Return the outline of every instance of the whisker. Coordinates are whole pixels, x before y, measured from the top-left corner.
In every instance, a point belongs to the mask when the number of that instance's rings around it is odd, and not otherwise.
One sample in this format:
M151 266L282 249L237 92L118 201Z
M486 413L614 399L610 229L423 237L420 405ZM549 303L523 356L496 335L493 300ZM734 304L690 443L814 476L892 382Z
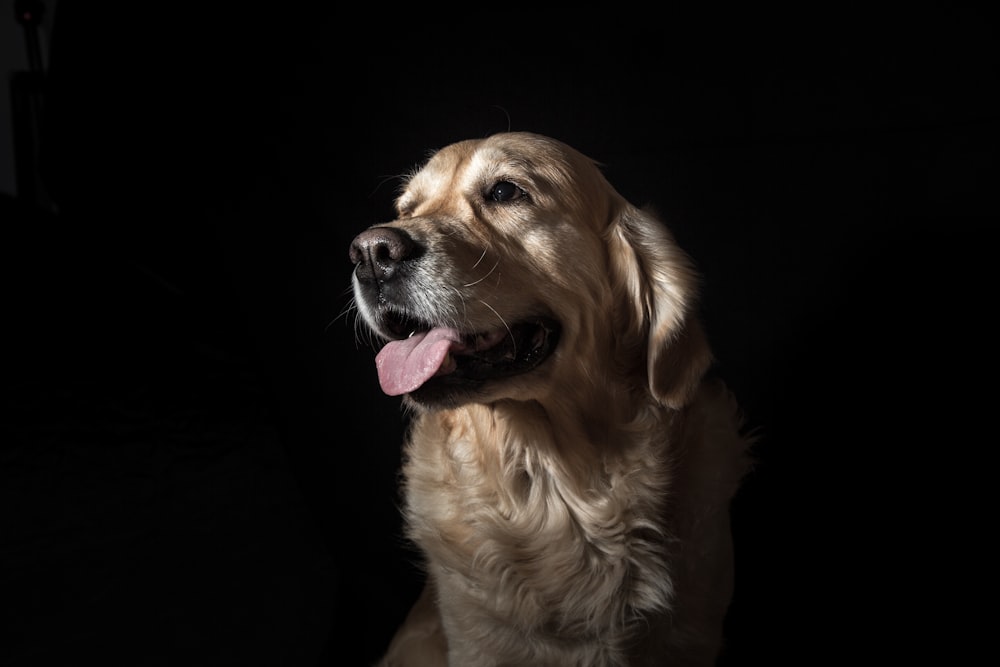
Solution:
M328 323L324 329L325 334L338 320L346 317L349 313L357 311L357 305L355 299L351 298L343 307L338 315L337 315Z
M488 248L484 248L483 252L480 257L475 263L472 268L473 269L477 268L486 256Z
M452 286L448 286L451 290L455 292L462 306L463 310L462 322L468 322L467 308L467 304L463 294L459 289Z
M355 316L355 346L359 347L364 344L371 349L378 349L378 343L379 335L367 323L360 315L360 310Z
M475 285L481 282L491 275L497 268L500 260L498 259L494 266L484 275L480 278L472 282L462 285L465 287L470 287Z
M383 176L383 179L376 184L373 191L369 195L370 197L375 195L381 188L385 184L392 181L397 181L401 183L405 182L408 178L407 174L398 174L396 175L389 175Z
M517 355L516 344L516 340L508 324L502 316L491 306L487 303L479 299L479 302L493 312L501 322L506 329L513 345L513 351L515 356Z
M356 299L351 298L343 307L339 314L332 319L324 328L324 333L328 333L331 327L338 321L343 319L346 323L348 316L352 318L355 347L359 348L367 341L368 348L377 348L377 334L368 324L361 315Z

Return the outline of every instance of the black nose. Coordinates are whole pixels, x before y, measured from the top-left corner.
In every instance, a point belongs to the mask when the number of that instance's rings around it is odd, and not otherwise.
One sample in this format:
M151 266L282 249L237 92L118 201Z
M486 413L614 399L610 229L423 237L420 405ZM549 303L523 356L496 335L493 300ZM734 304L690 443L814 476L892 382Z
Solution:
M420 252L420 247L408 233L401 229L390 227L372 227L355 237L350 247L349 254L351 262L356 265L356 274L362 282L378 281L383 282L392 278L403 263L416 258Z

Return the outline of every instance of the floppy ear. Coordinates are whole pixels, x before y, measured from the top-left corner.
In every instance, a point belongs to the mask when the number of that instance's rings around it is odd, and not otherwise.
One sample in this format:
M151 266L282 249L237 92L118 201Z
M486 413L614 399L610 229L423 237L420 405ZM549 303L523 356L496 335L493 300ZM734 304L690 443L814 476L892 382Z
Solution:
M612 286L620 322L626 328L620 333L627 355L645 346L647 375L651 394L662 404L675 409L684 407L712 360L711 352L700 325L693 313L698 278L690 259L679 247L665 226L651 213L624 202L608 230L608 241Z

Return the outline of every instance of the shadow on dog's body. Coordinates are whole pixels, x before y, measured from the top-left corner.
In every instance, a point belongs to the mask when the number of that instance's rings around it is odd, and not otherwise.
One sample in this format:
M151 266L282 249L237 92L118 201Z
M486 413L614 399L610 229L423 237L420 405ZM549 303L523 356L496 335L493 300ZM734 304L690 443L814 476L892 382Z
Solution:
M398 219L366 230L351 244L356 308L366 325L386 343L376 359L383 390L403 398L412 418L405 447L404 494L408 534L426 556L426 589L389 645L381 665L584 665L712 664L722 647L722 626L732 592L732 556L728 507L748 464L738 409L724 385L703 379L712 357L694 312L697 277L689 260L655 216L630 205L609 185L593 162L558 141L527 133L506 133L445 147L409 177L397 203Z

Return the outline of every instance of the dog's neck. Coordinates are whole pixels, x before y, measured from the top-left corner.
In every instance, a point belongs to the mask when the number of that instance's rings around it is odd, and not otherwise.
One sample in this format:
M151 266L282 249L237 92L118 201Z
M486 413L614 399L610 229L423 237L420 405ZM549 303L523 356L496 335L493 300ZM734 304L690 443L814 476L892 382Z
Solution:
M572 466L572 461L579 460L581 467L600 460L608 462L635 457L637 448L644 449L664 440L665 432L680 425L680 413L664 408L651 399L647 393L629 391L626 387L609 385L591 393L576 392L572 396L555 394L532 401L500 401L483 408L490 412L493 428L482 434L481 445L491 438L496 439L488 445L502 448L511 444L551 450L561 463Z
M663 425L673 420L676 411L666 410L651 397L645 375L635 370L620 376L608 374L599 376L578 372L574 378L564 380L557 384L561 388L537 399L545 419L551 424L554 433L575 443L586 441L602 448L615 447L635 440L637 421L642 423L640 433L648 433L650 428L659 430L652 422Z

